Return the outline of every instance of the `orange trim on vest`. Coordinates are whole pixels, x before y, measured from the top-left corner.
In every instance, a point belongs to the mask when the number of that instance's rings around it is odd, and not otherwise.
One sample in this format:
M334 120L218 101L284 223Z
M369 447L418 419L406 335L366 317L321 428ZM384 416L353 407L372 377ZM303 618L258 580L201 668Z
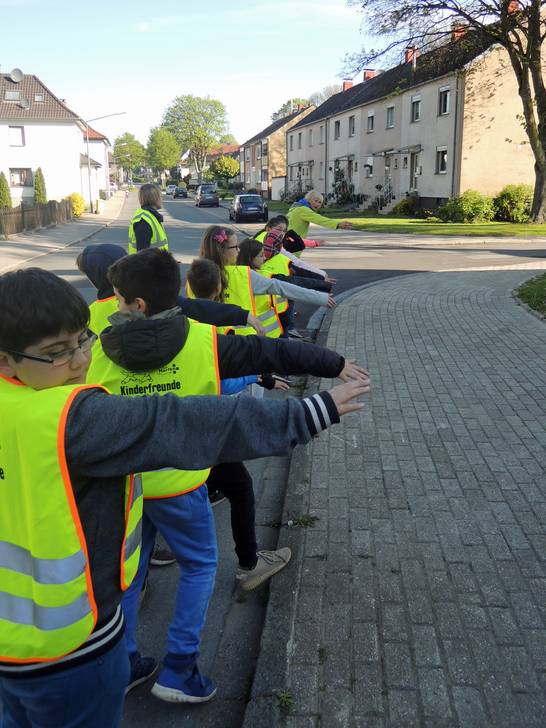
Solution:
M252 312L255 317L256 315L256 309L254 295L251 282L251 270L252 270L248 265L247 268L248 283L251 300L252 308Z
M15 378L8 377L7 375L0 374L0 378L11 384L13 384L17 386L27 386L26 384Z
M116 296L114 295L108 297L100 299L98 297L96 300L97 303L101 303L104 302L109 301L116 298Z

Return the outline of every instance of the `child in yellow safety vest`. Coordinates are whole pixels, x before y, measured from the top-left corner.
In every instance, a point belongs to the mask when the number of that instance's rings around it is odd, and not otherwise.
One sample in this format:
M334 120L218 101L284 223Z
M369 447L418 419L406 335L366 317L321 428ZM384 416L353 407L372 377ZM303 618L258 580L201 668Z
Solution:
M75 726L79 728L116 727L120 724L124 695L131 678L120 601L135 576L140 556L142 500L140 479L127 474L164 468L197 469L219 462L255 458L289 451L299 442L306 442L344 413L363 407L350 401L369 389L365 378L319 395L332 414L329 422L322 420L313 399L261 403L250 398L147 396L134 398L111 395L96 383L85 384L94 336L88 329L89 307L75 288L49 271L30 268L0 275L0 561L2 568L0 635L0 695L4 726ZM141 665L140 682L155 672L155 660Z

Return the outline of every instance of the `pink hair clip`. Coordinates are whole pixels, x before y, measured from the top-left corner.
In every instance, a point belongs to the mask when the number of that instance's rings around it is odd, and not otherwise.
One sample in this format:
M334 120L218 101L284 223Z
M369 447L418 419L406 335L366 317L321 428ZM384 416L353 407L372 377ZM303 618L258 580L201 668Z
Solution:
M228 240L228 236L225 230L223 229L219 232L215 233L213 237L213 241L221 245L222 245Z

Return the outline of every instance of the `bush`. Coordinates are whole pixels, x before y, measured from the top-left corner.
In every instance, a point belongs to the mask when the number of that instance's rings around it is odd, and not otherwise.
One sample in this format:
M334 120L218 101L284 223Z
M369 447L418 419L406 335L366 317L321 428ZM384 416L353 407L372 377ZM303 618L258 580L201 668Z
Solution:
M531 211L533 196L533 186L524 184L508 184L501 191L494 199L495 219L502 221L516 223L523 223L528 222Z
M392 208L392 213L396 215L408 216L412 216L416 214L416 199L410 196L402 199Z
M42 171L40 167L38 167L34 175L34 204L47 204L47 196L45 182L44 177Z
M475 190L467 190L461 195L451 199L443 206L439 208L438 214L442 221L446 222L467 223L487 222L493 219L494 215L494 208L492 198L486 196Z
M0 208L12 208L12 203L10 191L6 178L3 172L0 172Z
M86 206L84 199L81 194L75 192L70 194L69 198L71 202L72 208L72 212L75 217L80 217L85 210Z

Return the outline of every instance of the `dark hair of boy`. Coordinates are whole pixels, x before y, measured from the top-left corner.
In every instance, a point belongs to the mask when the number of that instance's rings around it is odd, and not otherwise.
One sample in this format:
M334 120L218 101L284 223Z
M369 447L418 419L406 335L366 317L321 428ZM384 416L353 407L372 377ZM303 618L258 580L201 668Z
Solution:
M279 215L269 219L264 229L270 229L278 225L283 224L288 225L288 218L283 215Z
M151 316L176 306L180 290L181 280L179 265L170 253L165 250L150 248L120 259L110 266L108 270L108 278L113 287L117 289L128 304L133 303L137 297L141 298L147 303L147 315Z
M263 247L262 243L252 238L245 238L239 245L239 250L237 258L237 265L241 265L248 266L254 269L253 262L254 258L262 251Z
M89 321L89 308L81 295L71 284L48 271L37 268L30 268L6 273L0 276L0 351L23 351L28 347L48 337L56 336L62 332L73 333L86 329Z
M187 281L193 293L197 298L210 299L216 297L221 283L221 274L220 269L217 264L210 260L202 258L193 260L187 272Z

